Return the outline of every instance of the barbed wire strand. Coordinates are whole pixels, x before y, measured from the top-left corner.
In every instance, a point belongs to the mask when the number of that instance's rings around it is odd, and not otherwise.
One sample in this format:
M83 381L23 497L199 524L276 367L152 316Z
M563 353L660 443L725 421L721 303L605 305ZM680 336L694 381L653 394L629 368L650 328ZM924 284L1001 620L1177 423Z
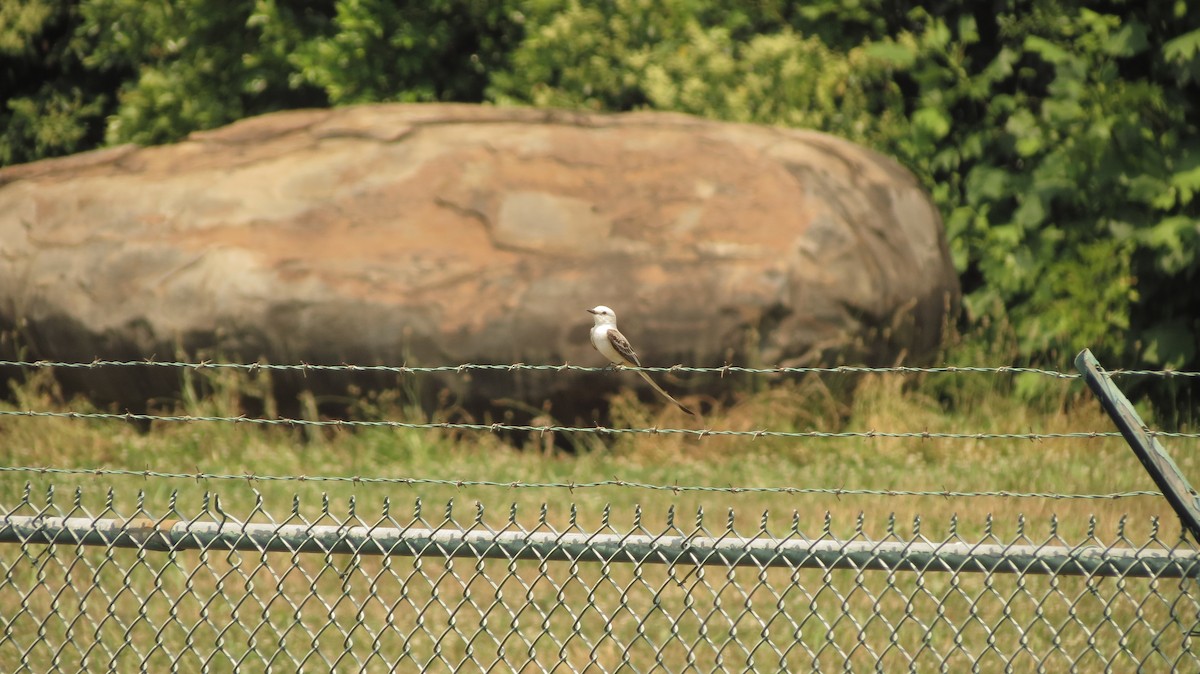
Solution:
M53 475L138 477L142 478L260 482L321 482L412 486L489 487L516 489L564 489L569 490L613 487L643 490L675 492L755 493L802 495L954 497L975 497L1110 500L1138 497L1162 497L1159 491L1135 491L1104 493L1071 493L998 491L904 490L743 486L668 485L614 479L585 482L537 482L366 476L294 475L275 475L166 472L147 470L92 468L64 468L29 466L0 466L0 473L29 473Z
M1088 439L1120 437L1117 431L1103 432L1090 431L1047 433L964 433L925 431L903 432L875 431L788 431L664 428L619 428L599 426L572 426L509 424L503 423L407 422L387 420L311 420L307 419L177 415L160 415L128 412L120 413L25 410L0 410L0 416L86 420L140 421L178 423L205 422L297 427L369 428L427 429L485 431L495 432L504 431L547 433L586 433L606 435L634 434L663 435L687 435L699 438L725 436L758 438L765 437L831 439L864 438L868 439L887 438L985 440L1009 440ZM1171 438L1200 438L1200 432L1177 432L1149 431L1150 435Z
M19 466L0 466L0 472L205 480L286 481L474 487L580 489L614 487L677 492L774 493L798 495L1046 498L1051 499L1114 499L1162 495L1156 491L1136 491L1101 494L1073 494L997 491L938 491L778 487L727 487L692 485L662 485L614 479L579 483L537 483L531 482L392 477L228 474L208 473L176 473L145 470ZM299 427L382 427L386 428L615 434L680 434L698 437L721 436L807 438L882 438L1011 440L1076 439L1119 437L1118 432L1014 433L889 432L875 431L750 431L672 428L621 428L507 424L298 419L120 413L0 410L0 416L12 416L159 422L217 422ZM475 364L430 367L243 363L164 361L145 360L125 361L95 359L90 362L0 360L0 367L88 369L107 367L155 367L198 370L213 369L292 371L353 371L407 374L479 371L561 371L602 372L611 368L569 365ZM635 371L735 374L826 374L949 373L1034 374L1060 379L1077 379L1080 375L1036 368L955 366L933 367L874 367L856 366L752 368L736 366L692 367L677 365L669 367L623 368ZM1200 372L1141 370L1113 370L1111 376L1197 377ZM1200 433L1151 432L1160 437L1197 438Z
M45 360L27 361L0 360L0 367L84 369L110 367L146 367L192 369L228 369L251 371L327 371L378 372L398 374L442 373L476 371L557 371L602 372L612 368L574 365L567 363L561 365L513 363L509 364L480 364L474 363L438 366L341 365L246 363L232 363L203 360L199 362L142 360L96 360L89 362L70 362ZM626 370L656 373L764 374L893 374L970 373L1001 374L1034 374L1060 379L1079 379L1079 374L1038 368L1007 366L951 366L929 367L902 366L882 367L854 366L806 367L777 367L757 368L727 365L716 367L674 365L667 367L621 367ZM1200 371L1150 370L1118 370L1108 371L1109 376L1147 376L1169 378L1200 377Z

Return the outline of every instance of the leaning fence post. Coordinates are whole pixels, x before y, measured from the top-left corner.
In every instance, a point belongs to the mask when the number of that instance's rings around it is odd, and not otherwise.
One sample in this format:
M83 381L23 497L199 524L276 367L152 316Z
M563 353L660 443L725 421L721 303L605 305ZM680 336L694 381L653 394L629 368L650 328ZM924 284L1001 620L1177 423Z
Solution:
M1191 532L1194 538L1200 542L1200 495L1190 484L1165 449L1151 433L1130 402L1102 368L1090 350L1084 348L1075 359L1075 365L1123 436L1179 517L1185 529Z

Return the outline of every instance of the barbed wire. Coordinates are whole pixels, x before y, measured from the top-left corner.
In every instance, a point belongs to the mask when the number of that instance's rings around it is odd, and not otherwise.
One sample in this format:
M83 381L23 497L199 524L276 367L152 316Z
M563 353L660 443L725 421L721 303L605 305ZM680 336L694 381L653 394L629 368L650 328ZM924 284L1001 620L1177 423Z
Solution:
M614 479L580 482L537 482L371 476L301 475L259 475L251 473L238 474L169 472L145 470L95 468L70 468L27 466L0 466L0 473L29 473L51 475L137 477L147 479L168 479L261 482L295 482L373 484L412 486L482 487L517 489L565 489L569 491L612 487L653 491L727 493L731 494L758 493L797 495L873 496L1035 498L1061 500L1113 500L1137 497L1162 497L1159 491L1133 491L1106 493L1075 493L996 491L908 490L796 487L679 485L669 485Z
M863 438L867 439L888 438L984 440L1009 440L1088 439L1120 437L1121 433L1114 431L1099 432L1094 431L1037 433L967 433L928 431L893 432L889 431L790 431L666 428L623 428L619 427L510 424L504 423L410 422L387 420L345 420L339 419L317 420L289 418L267 418L235 416L161 415L128 412L122 413L29 410L0 410L0 416L86 420L140 421L177 423L206 422L295 427L355 428L381 428L484 431L497 432L504 431L546 433L587 433L605 435L633 434L694 436L698 438L725 436L759 438L763 437L833 439ZM1200 432L1182 432L1148 431L1151 436L1174 438L1200 438Z
M1087 439L1121 437L1119 432L991 433L856 431L789 431L665 428L613 428L601 426L572 426L493 423L415 422L384 420L322 420L225 416L30 410L0 410L0 416L92 420L181 423L206 422L292 427L385 428L500 432L685 435L699 438L724 436L826 439L906 439L1011 440ZM0 466L0 472L202 480L327 482L464 487L584 489L614 487L673 492L772 493L795 495L1039 498L1108 500L1161 495L1159 491L1132 491L1101 494L1065 494L1049 492L914 490L685 485L664 485L614 479L585 482L527 482L399 477L274 475L168 472L147 470L21 466ZM37 361L0 361L0 366L39 368L88 369L106 367L151 367L199 370L210 369L293 371L356 371L404 374L515 370L602 372L611 368L569 365L475 364L430 367L239 363L138 360L124 361L98 359L91 362ZM624 368L636 371L738 374L984 373L991 374L1033 374L1062 379L1079 379L1079 374L1034 368L1010 367L864 367L860 366L749 368L736 366L690 367L678 365L670 367ZM1181 376L1200 376L1200 372L1117 370L1110 375ZM1200 433L1150 432L1159 437L1200 438Z
M26 361L0 360L0 367L83 369L110 367L145 367L201 370L206 369L226 369L250 371L313 371L380 372L393 374L460 373L471 371L556 371L603 372L612 368L563 364L559 365L514 363L510 364L486 364L470 363L455 365L432 366L325 364L307 364L233 363L204 360L199 362L143 360L107 360L98 359L88 362L73 362L44 360ZM800 367L769 367L759 368L727 365L716 367L674 365L666 367L621 367L626 370L656 373L761 374L914 374L959 373L1010 374L1033 374L1060 379L1078 379L1080 374L1039 368L1008 366L949 366L927 367L903 366L880 367L858 366ZM1152 370L1137 369L1127 370L1118 369L1107 372L1111 376L1147 376L1167 378L1182 377L1200 377L1200 371Z

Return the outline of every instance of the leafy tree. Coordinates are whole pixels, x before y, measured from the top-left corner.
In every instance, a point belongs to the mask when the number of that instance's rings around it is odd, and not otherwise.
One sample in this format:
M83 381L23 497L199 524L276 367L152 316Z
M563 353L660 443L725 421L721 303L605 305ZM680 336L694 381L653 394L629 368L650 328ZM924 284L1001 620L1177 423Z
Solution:
M228 2L213 0L34 0L0 5L0 53L5 87L0 94L6 130L0 140L0 162L11 163L125 142L148 144L174 141L195 130L215 127L241 118L284 109L365 102L451 100L481 102L489 75L503 64L519 32L508 3L479 0L433 0L421 3L395 3L382 0L332 0Z
M103 140L103 118L112 108L116 98L111 94L121 79L121 73L90 73L82 62L86 51L82 42L74 35L73 27L79 20L77 8L63 0L32 0L0 4L0 165L30 161L92 148Z
M295 70L293 80L317 85L334 104L391 101L446 101L481 102L489 74L504 62L517 31L510 19L509 3L484 0L429 0L425 2L399 3L382 0L338 0L332 25L315 38L303 42L288 60Z
M77 32L91 44L84 64L97 71L120 69L136 73L118 91L118 108L108 121L106 139L109 143L132 142L150 144L175 140L194 130L216 127L243 117L283 109L327 104L321 90L292 82L289 55L307 31L313 31L328 22L329 3L288 3L285 10L273 2L229 3L212 0L187 0L172 2L142 2L138 0L90 0L80 4L82 22Z
M1033 4L1032 11L990 14L982 27L975 17L961 17L953 28L942 19L917 14L928 28L919 33L901 33L894 42L909 47L916 58L903 74L914 82L913 122L939 132L935 144L898 140L884 144L926 177L940 203L968 295L968 305L977 315L1003 305L1016 328L1022 354L1043 358L1088 345L1125 357L1138 355L1152 365L1179 367L1197 362L1196 341L1199 294L1178 292L1197 283L1198 204L1193 198L1199 184L1200 137L1195 122L1200 91L1166 58L1168 42L1200 25L1200 14L1180 5L1169 18L1141 9L1118 16L1046 2ZM982 50L985 33L997 35L996 47Z

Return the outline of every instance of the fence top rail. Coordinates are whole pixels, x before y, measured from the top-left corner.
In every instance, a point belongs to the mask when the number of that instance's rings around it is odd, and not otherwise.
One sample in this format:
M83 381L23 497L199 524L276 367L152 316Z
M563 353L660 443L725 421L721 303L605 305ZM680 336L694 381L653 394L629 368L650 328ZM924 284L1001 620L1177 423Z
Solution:
M594 532L573 528L560 532L545 524L538 529L404 525L396 521L333 524L179 520L120 519L37 515L0 516L0 543L86 545L168 551L219 549L261 552L340 554L513 560L651 564L731 567L736 566L865 570L966 572L1168 578L1197 576L1200 554L1183 544L1167 548L1154 532L1155 545L1132 547L1127 538L1119 545L1103 545L1093 537L1083 544L1069 545L1054 532L1044 541L1031 540L1023 534L1006 544L990 534L981 542L966 542L955 531L942 541L921 536L918 524L910 539L891 523L885 539L870 540L860 528L850 539L839 539L826 527L816 539L804 535L796 526L781 539L770 535L764 528L751 537L743 537L730 526L721 532L710 532L701 525L689 531L671 525L665 532L651 532L640 526L627 533L606 526Z
M218 362L207 360L196 361L118 360L95 359L87 362L40 360L0 360L1 367L84 369L111 367L145 367L201 370L208 369L227 369L251 371L287 371L312 372L321 371L378 372L400 374L447 373L461 373L469 371L556 371L601 372L611 368L568 364L527 364L523 363L497 364L470 363L435 366L328 364L275 364L263 362L247 363ZM677 365L662 367L623 367L628 370L661 373L751 374L892 374L941 373L964 374L1033 374L1059 379L1079 379L1080 374L1040 368L1009 366L936 366L932 367L900 366L879 367L861 366L795 367L693 366ZM1130 369L1109 371L1110 377L1135 376L1169 378L1187 378L1200 377L1200 371Z
M1035 517L1019 512L1007 517L990 512L969 516L953 512L939 518L925 515L900 516L894 511L869 517L871 511L859 509L856 514L836 514L829 509L789 508L744 511L731 507L684 507L672 503L658 510L635 504L629 509L608 503L582 505L573 501L549 500L529 506L514 502L488 505L476 498L465 504L455 497L438 499L416 496L406 499L387 494L372 498L354 494L340 498L323 491L318 498L296 495L272 508L263 492L253 488L253 503L208 488L201 492L119 491L115 486L59 486L53 483L38 487L28 482L13 502L0 501L0 526L15 516L111 519L153 528L164 522L198 522L417 527L471 531L629 532L636 533L670 532L700 535L771 536L773 530L804 538L839 538L865 540L907 539L933 541L965 540L969 536L981 542L1062 543L1066 528L1080 533L1087 545L1094 545L1109 530L1112 536L1109 546L1130 547L1134 538L1146 537L1144 543L1193 549L1197 546L1177 532L1168 536L1158 515L1121 515L1113 522L1090 513L1082 530L1078 518L1064 519L1054 512Z
M724 436L758 438L769 437L823 439L900 439L1025 440L1092 439L1121 437L1118 431L1038 432L1011 433L995 432L966 433L934 431L795 431L633 427L538 425L495 423L425 422L408 422L389 420L306 419L283 417L268 418L241 416L163 415L127 412L122 413L33 410L0 410L0 417L59 418L77 420L99 420L186 423L199 422L244 424L287 427L379 428L482 431L499 432L504 431L546 433L585 433L611 436L624 434L677 435L693 436L699 439ZM1200 438L1200 432L1150 431L1151 436L1173 438Z
M851 496L899 496L953 498L1025 498L1059 500L1114 500L1141 497L1161 497L1161 491L1141 490L1105 493L1020 492L1007 490L983 491L863 489L838 487L832 488L819 487L656 484L615 478L603 480L574 482L546 482L500 481L393 476L256 474L252 473L230 474L201 472L172 472L92 467L69 468L38 466L0 466L0 473L22 473L38 475L109 477L133 477L145 479L168 479L196 481L243 481L247 483L272 482L348 483L362 485L437 486L461 488L480 487L510 489L561 489L569 491L604 488L620 488L678 493L696 492L738 494L764 494Z

